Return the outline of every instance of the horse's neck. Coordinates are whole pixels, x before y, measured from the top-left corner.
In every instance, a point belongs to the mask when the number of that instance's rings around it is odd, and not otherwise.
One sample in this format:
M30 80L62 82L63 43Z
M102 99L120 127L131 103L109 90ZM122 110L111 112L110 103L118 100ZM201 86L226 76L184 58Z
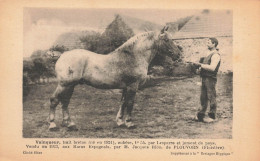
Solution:
M143 42L143 40L139 40L134 49L135 50L137 51L135 52L134 53L135 57L141 59L145 59L148 64L150 64L153 59L157 53L157 48L158 44L156 39L148 40L147 41L147 37Z
M139 36L140 36L137 41L129 40L128 44L124 44L113 52L111 54L117 57L118 57L122 58L119 60L128 61L133 61L131 60L140 61L144 61L149 65L157 53L157 50L158 42L156 34L152 35L152 37L149 34L144 36L140 35L136 35ZM152 38L150 38L146 37L149 36Z
M150 52L148 64L150 64L154 58L158 53L159 47L159 43L158 45L159 41L160 40L155 39L151 45L150 48Z

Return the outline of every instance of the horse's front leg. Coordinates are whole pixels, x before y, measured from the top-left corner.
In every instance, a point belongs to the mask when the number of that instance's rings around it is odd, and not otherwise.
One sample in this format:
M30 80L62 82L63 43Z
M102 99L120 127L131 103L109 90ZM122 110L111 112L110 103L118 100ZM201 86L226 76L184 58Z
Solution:
M137 90L138 90L138 84L136 83L128 87L127 88L126 96L125 100L126 108L126 113L125 124L128 128L132 128L135 127L134 123L132 121L132 112L134 104L134 102Z
M116 122L118 126L120 126L124 125L123 116L124 118L124 113L126 105L125 101L126 95L126 89L123 89L122 96L121 102L122 101L123 101L122 105L120 107L116 117Z

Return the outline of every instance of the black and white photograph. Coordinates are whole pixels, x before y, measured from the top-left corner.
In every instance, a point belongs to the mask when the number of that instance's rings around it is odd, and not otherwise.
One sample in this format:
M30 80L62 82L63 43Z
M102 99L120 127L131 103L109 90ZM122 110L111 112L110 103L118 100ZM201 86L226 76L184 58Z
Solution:
M22 120L22 138L96 138L139 139L233 139L233 125L233 11L229 9L128 9L121 8L111 9L69 8L23 7L23 41Z

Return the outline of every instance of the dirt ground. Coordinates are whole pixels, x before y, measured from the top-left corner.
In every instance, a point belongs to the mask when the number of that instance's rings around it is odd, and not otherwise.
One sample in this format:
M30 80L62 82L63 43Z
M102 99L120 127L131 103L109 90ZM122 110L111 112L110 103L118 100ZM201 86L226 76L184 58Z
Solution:
M47 119L49 112L49 98L56 87L56 83L51 83L43 85L34 85L30 87L30 91L28 95L24 100L23 105L23 137L28 138L177 138L192 139L196 138L207 139L228 139L232 138L233 111L233 100L232 75L220 75L217 84L218 121L213 123L196 122L194 119L196 113L200 105L199 99L200 95L200 77L198 76L188 78L180 77L169 77L157 80L156 85L152 84L147 88L140 90L137 94L133 113L133 118L134 122L137 126L133 129L128 129L124 127L117 127L115 119L120 104L121 94L121 90L102 90L84 85L80 85L76 86L71 102L69 106L71 117L77 125L79 131L69 131L65 128L61 127L57 132L49 132L48 127ZM62 121L62 114L60 104L56 111L56 122L59 127Z

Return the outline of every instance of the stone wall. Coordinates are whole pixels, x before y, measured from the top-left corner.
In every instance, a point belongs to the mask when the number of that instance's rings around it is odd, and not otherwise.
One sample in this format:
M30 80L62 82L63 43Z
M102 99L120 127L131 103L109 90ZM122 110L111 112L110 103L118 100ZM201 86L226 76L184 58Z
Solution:
M183 61L187 61L198 62L200 58L206 56L208 51L206 43L207 43L207 39L206 38L203 38L199 39L190 39L178 40L174 40L174 43L177 45L181 46L183 51ZM215 37L218 39L219 43L218 48L219 48L219 52L221 56L221 65L219 71L222 72L226 73L233 72L232 61L232 56L233 38L231 37Z

